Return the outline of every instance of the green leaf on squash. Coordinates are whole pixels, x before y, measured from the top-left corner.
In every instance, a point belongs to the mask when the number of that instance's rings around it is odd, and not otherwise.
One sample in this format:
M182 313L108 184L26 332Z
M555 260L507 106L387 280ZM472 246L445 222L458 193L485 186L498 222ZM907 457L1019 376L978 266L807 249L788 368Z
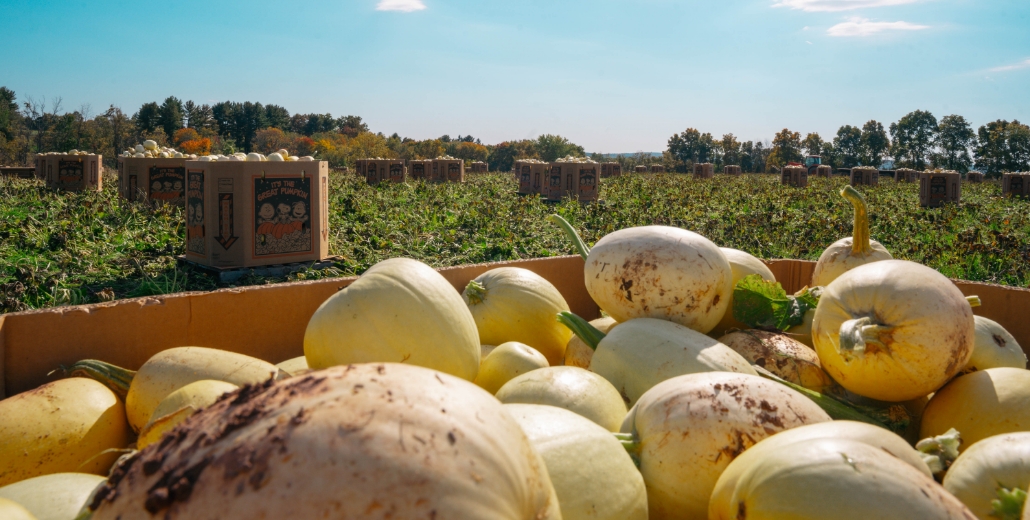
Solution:
M791 327L802 323L805 313L818 305L819 288L805 289L795 295L788 295L779 282L766 281L758 273L742 278L735 286L733 296L733 315L736 320L752 328L784 331Z

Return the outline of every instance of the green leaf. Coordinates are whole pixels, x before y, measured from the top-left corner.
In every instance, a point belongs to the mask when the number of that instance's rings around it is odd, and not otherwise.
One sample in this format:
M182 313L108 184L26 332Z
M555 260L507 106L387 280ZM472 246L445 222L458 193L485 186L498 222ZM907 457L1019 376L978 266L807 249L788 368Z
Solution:
M738 281L734 290L733 315L735 319L753 328L784 331L791 327L802 323L805 313L818 304L819 288L807 289L800 292L795 296L788 295L779 283L767 281L757 274L752 274Z

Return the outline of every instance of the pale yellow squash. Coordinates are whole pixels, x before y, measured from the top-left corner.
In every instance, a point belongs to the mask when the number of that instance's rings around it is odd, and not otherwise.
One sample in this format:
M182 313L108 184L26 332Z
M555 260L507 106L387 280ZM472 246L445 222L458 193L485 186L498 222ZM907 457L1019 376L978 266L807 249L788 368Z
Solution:
M538 369L510 380L496 392L497 399L506 404L526 404L547 405L568 410L584 417L610 431L617 432L621 426L627 412L626 405L617 390L603 377L578 367L559 366Z
M30 512L38 520L74 520L94 491L105 482L105 478L97 475L81 473L55 473L36 477L0 487L0 498L14 501Z
M209 380L203 380L191 383L173 392L160 402L154 411L149 422L141 430L137 443L137 448L141 450L150 444L160 440L161 436L198 411L211 405L225 394L237 390L238 386L223 381Z
M866 201L862 194L850 186L846 186L841 192L841 196L848 200L854 207L853 236L842 239L827 247L820 256L813 272L812 286L826 286L846 272L859 266L878 261L892 259L891 255L883 245L870 238L869 219Z
M975 316L975 335L973 353L963 371L985 370L991 368L1008 367L1025 369L1027 365L1027 357L1015 338L1003 327L995 321L979 316Z
M431 368L472 381L478 373L481 344L474 319L458 292L436 271L419 261L403 258L394 258L377 263L353 283L329 298L316 311L309 322L304 337L304 353L312 369L366 362L396 362Z
M749 275L758 274L766 281L775 282L775 276L765 263L748 253L735 249L724 247L720 249L730 264L732 275L732 284L733 288L740 280ZM731 329L745 329L750 328L733 317L733 290L729 294L729 303L726 310L718 324L708 333L713 337L721 336Z
M534 370L549 366L547 360L541 353L529 346L518 342L506 342L491 350L487 357L481 361L479 373L474 382L489 393L494 394L506 383L516 377Z
M4 498L0 498L0 518L7 520L38 520L29 511L19 504L11 500Z
M581 339L573 333L566 347L564 365L578 367L586 369L590 367L590 362L595 351ZM589 322L593 327L606 334L619 323L610 317L602 317Z
M297 376L305 374L311 370L307 363L307 360L305 356L300 356L278 363L276 366L282 371L291 376Z
M962 443L959 449L963 451L969 446L989 437L1010 432L1030 431L1030 370L1002 367L969 373L958 377L933 395L923 413L920 438L939 436L953 427L960 432Z
M972 520L976 517L959 501L928 476L875 445L848 439L818 438L794 443L764 454L739 476L728 508L735 519L760 520L905 520L924 519L947 520Z
M1018 518L1022 509L1013 507L1019 503L1006 503L1008 510L1002 509L1002 502L996 505L991 503L999 498L999 494L1006 494L1025 490L1030 484L1030 432L1015 432L986 438L967 447L949 468L942 482L943 486L961 501L981 520L994 520L1007 517L1000 513L1006 512L1013 518Z
M971 307L963 294L950 280L931 268L913 262L897 260L882 260L857 267L843 274L824 289L813 321L813 340L823 368L844 388L859 395L883 401L900 402L925 396L935 391L959 372L971 356L974 342L974 321Z
M643 479L622 444L608 431L578 414L551 406L527 404L507 404L503 407L518 423L544 461L560 505L563 520L647 520L647 495Z
M729 333L717 339L739 354L751 364L761 366L775 375L795 384L821 392L830 387L835 386L835 382L822 368L817 354L811 349L787 335L759 330L748 329Z
M637 318L653 318L671 321L702 333L710 332L719 322L728 308L732 289L732 270L724 253L708 239L694 232L668 226L644 226L619 230L605 236L592 247L585 262L584 279L587 291L599 307L620 323Z
M76 472L106 474L119 455L115 452L101 454L106 450L125 449L131 440L123 403L115 394L101 383L87 378L73 377L45 384L37 388L0 401L0 486L43 475L65 472Z
M470 281L462 295L475 321L480 343L497 345L514 341L528 345L543 354L551 365L560 365L564 357L566 345L573 333L554 319L557 313L569 310L568 304L558 290L547 280L535 273L526 269L513 267L503 267L490 270Z
M864 423L842 420L800 426L777 433L759 442L735 458L723 472L716 483L709 502L708 520L737 520L737 504L733 502L733 495L738 481L745 472L764 458L767 454L774 453L791 444L819 439L846 439L865 443L883 450L903 462L911 466L927 477L932 477L931 471L916 450L903 438L883 428Z
M674 377L650 389L629 412L621 429L629 438L639 458L639 466L648 490L649 514L652 520L707 517L709 500L717 480L733 459L758 442L778 432L803 425L830 421L830 417L807 397L778 383L753 375L724 372L707 372Z
M493 396L469 382L439 371L406 364L378 363L334 367L287 380L243 389L232 399L224 399L191 417L172 438L145 449L97 493L92 520L151 518L173 520L217 518L222 520L334 518L459 518L469 520L548 520L561 518L558 502L544 463L516 422Z

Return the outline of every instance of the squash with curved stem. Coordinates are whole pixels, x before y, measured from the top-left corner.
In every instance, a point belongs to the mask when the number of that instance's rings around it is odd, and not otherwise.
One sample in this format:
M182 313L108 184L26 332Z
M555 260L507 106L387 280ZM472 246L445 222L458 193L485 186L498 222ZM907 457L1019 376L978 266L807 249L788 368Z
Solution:
M839 240L825 249L818 260L813 274L812 281L812 286L826 286L844 273L858 266L882 260L888 260L893 258L884 246L870 237L868 209L864 196L851 186L847 186L839 193L852 204L854 209L853 236Z
M732 274L732 286L735 287L740 280L749 275L758 274L766 281L775 282L775 276L765 263L746 252L730 248L722 247L720 249L726 257L730 265ZM731 329L745 329L750 328L733 317L733 293L731 289L727 308L721 320L710 332L710 336L717 337L721 336Z
M544 463L516 422L494 397L467 381L443 372L405 364L377 363L334 367L283 381L248 387L189 418L170 435L118 467L108 484L96 492L91 504L93 520L159 517L168 520L196 518L243 519L264 518L363 518L374 517L539 520L560 519L559 505Z
M489 270L468 283L462 296L475 322L481 344L496 345L513 341L528 345L543 354L551 365L559 365L563 360L566 346L572 334L554 319L556 313L570 310L569 306L558 290L548 281L539 275L526 269L513 267L503 267Z
M568 410L584 417L613 432L618 431L627 413L626 405L616 389L603 377L578 367L559 366L543 368L521 375L507 382L494 396L504 404L524 404L547 405Z
M860 266L845 273L824 288L813 322L813 340L823 368L844 388L859 395L882 401L897 402L918 398L934 392L960 371L972 354L974 321L970 303L951 281L933 269L913 262L897 260L884 260Z
M966 505L980 520L1018 520L1021 516L1026 497L1025 490L1030 484L1030 432L1015 432L986 438L969 446L954 462L945 474L942 485Z
M976 517L958 500L930 477L875 445L850 439L817 438L790 444L772 452L767 452L739 475L728 505L720 507L731 511L734 519L743 518L750 520L820 520L830 518L837 520L908 520L913 519L972 520Z
M74 377L52 382L0 401L0 486L43 475L72 471L85 473L106 474L119 455L116 450L124 449L130 442L130 433L123 403L113 392L100 383L89 378Z
M312 369L357 363L380 362L398 362L431 368L472 381L478 373L481 345L473 317L461 296L443 276L422 262L405 258L396 258L378 262L350 285L327 299L315 312L308 324L304 337L304 352Z
M0 487L0 498L14 501L30 512L38 520L70 520L75 518L95 490L105 482L105 477L83 473L56 473L36 477Z
M707 516L709 500L717 480L732 460L761 440L782 431L803 425L831 421L830 417L808 398L779 384L756 376L723 372L710 372L676 377L663 382L648 391L630 411L620 430L627 435L624 440L632 454L638 457L640 470L648 489L649 514L651 519L684 518L703 518Z
M525 344L513 341L501 344L494 349L482 360L475 384L492 394L496 394L499 389L510 380L520 375L549 366L547 360L541 353Z
M925 438L940 435L952 428L959 430L963 442L959 449L963 451L968 447L986 438L1001 434L1022 431L1030 431L1030 371L1024 369L1001 367L974 372L957 377L933 395L923 413L920 437Z
M1013 336L997 322L981 316L975 316L975 335L973 353L963 370L965 372L1003 367L1008 367L1025 369L1027 365L1027 357L1021 347Z
M608 431L578 414L552 406L528 404L505 404L504 408L519 424L544 461L558 498L563 520L647 520L647 494L643 479L619 441Z
M708 516L709 520L736 520L738 511L732 499L738 482L744 473L768 454L775 453L791 444L819 439L842 439L862 442L881 449L914 468L928 478L933 476L920 455L905 439L883 428L856 421L836 420L829 422L825 422L801 426L778 433L759 442L734 459L720 476L711 495Z

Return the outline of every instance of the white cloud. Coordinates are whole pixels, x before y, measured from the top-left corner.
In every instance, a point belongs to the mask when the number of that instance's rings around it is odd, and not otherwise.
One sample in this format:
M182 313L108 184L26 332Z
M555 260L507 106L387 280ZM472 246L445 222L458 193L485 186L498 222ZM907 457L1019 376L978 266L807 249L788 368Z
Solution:
M892 22L874 22L864 18L854 17L845 22L840 23L831 27L827 31L828 35L836 37L866 37L871 36L888 31L908 31L925 30L930 26L920 25L902 21Z
M866 8L900 5L914 3L920 0L780 0L772 5L775 7L785 7L797 10L802 10L808 12L832 12L845 11Z
M1020 62L1010 65L998 67L990 69L991 72L1002 72L1022 69L1026 68L1030 68L1030 57Z
M426 6L422 0L380 0L376 7L376 10L383 11L390 11L409 12L418 11L426 9Z

